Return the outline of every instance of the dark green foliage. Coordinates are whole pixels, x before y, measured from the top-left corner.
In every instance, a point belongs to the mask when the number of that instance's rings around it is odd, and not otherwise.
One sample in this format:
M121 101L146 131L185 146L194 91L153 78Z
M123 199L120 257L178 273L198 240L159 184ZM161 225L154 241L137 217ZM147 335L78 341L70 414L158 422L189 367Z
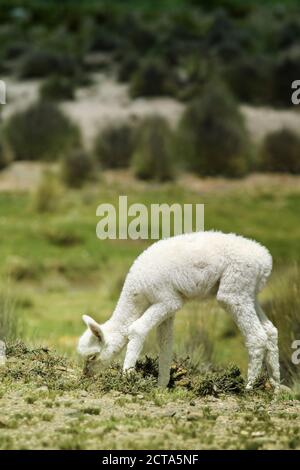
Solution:
M142 61L137 71L132 76L130 86L130 93L132 97L140 97L138 96L152 97L170 94L172 87L172 81L167 64L162 59L150 57Z
M209 371L200 377L194 382L193 387L194 392L197 396L201 396L212 395L217 396L224 393L235 394L243 394L245 385L240 371L238 367L233 365L225 369L217 371Z
M262 146L260 160L261 169L264 171L289 173L298 174L300 173L300 137L292 131L287 129L281 129L283 130L276 131L266 136Z
M199 175L206 176L224 175L230 177L240 177L247 173L249 167L248 140L242 115L233 99L226 89L220 83L216 82L204 87L201 97L191 103L187 108L182 118L179 128L179 142L180 156L188 168L196 171Z
M11 160L10 160L8 152L6 152L6 151L2 144L0 142L0 171L4 169L4 168L8 166Z
M139 64L139 58L138 54L134 53L127 53L123 58L123 53L122 55L122 59L120 56L120 61L118 69L118 77L119 81L123 82L130 81L133 74L138 70Z
M168 124L164 118L157 116L152 116L145 119L140 125L137 131L137 145L132 160L132 166L135 174L138 178L148 180L166 181L174 178L173 163L173 154L172 150L173 140L173 135Z
M53 160L58 158L75 145L78 145L80 141L80 134L78 129L55 105L48 102L38 101L24 111L18 112L11 116L4 129L4 137L15 160Z
M277 61L276 66L274 73L274 78L275 82L274 86L275 90L274 92L275 96L275 103L281 106L289 107L293 105L291 99L292 90L291 87L292 82L297 79L300 75L300 46L294 46L280 54Z
M70 79L66 77L53 76L48 79L41 85L40 90L40 95L41 99L45 100L54 101L73 100L75 95L75 87L74 80Z
M75 76L78 66L75 59L69 55L58 52L37 49L31 50L23 56L19 65L19 76L24 79L29 78L46 78L54 73L58 75L67 76Z
M102 168L124 168L128 167L134 148L134 142L135 140L133 127L127 124L119 123L121 124L115 124L107 127L103 130L99 132L95 140L94 147L94 154L96 158L101 164Z
M68 186L76 188L81 187L84 183L92 178L94 173L95 167L94 161L91 155L82 150L78 149L73 149L64 156L62 163L62 174L63 180Z
M263 55L253 56L244 56L240 57L235 53L238 51L232 51L235 56L231 63L225 68L224 76L230 88L238 100L244 103L249 103L257 105L267 104L272 101L274 93L274 83L275 65L273 60Z

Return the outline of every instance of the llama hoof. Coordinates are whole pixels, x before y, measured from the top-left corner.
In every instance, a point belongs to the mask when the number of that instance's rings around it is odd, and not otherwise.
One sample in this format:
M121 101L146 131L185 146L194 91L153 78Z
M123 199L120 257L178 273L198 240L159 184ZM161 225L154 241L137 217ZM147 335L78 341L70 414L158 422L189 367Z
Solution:
M125 375L129 376L134 374L135 372L135 368L131 367L133 368L130 368L123 370L123 375Z
M292 389L289 387L282 384L276 384L274 387L274 392L275 394L288 393L292 393Z

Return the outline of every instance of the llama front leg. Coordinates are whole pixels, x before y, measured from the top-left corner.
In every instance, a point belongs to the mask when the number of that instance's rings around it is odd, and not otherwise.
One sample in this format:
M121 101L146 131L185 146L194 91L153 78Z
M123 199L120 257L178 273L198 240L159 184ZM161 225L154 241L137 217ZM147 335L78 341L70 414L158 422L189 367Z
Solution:
M170 317L158 326L157 331L157 336L159 347L159 368L158 385L161 387L165 387L168 385L170 378L170 370L172 359L173 335L173 331L174 317Z
M129 327L129 332L128 336L129 340L126 353L123 369L124 372L134 368L141 352L147 335L155 327L159 325L182 306L182 301L179 299L172 298L170 302L166 301L154 304L149 307L144 314Z

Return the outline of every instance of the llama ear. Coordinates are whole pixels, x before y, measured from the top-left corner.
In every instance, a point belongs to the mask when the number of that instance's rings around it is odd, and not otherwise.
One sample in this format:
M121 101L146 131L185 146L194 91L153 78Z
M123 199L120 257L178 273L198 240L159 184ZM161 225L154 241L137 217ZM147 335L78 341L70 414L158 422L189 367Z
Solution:
M95 336L101 341L103 341L103 334L100 326L94 319L87 315L83 315L82 318L87 327L88 327L93 334Z

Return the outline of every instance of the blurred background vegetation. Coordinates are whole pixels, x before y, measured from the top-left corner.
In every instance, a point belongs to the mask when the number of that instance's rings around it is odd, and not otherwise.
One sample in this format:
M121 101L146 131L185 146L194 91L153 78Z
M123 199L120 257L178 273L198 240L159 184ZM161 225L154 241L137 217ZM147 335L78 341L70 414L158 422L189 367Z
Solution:
M299 294L300 113L291 101L291 82L300 78L300 7L297 1L266 2L237 0L77 1L0 0L0 77L7 84L7 103L0 108L0 248L2 285L6 287L0 293L0 336L25 336L29 341L46 343L71 354L82 330L81 313L91 313L101 322L110 315L120 292L125 275L133 260L150 243L146 241L99 241L96 237L96 208L102 201L117 204L120 193L128 195L129 203L205 203L205 228L236 232L257 239L270 249L276 263L272 280L262 299L267 311L279 328L283 374L288 383L299 378L299 370L290 363L292 341L300 337ZM189 304L178 317L176 327L176 353L188 353L198 361L221 363L236 362L245 369L246 358L241 339L231 319L212 301L201 305Z

